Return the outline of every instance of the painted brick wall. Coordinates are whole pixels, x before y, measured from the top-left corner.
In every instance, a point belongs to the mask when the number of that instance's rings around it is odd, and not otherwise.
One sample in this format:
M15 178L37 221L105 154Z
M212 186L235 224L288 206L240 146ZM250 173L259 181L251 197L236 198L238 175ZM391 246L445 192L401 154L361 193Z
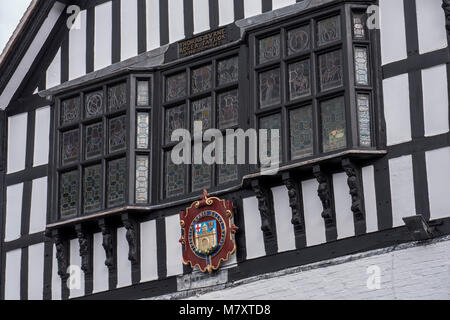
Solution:
M318 299L450 299L450 237L440 239L425 243L412 243L340 258L260 276L220 287L212 288L206 293L188 293L190 299L223 299L236 300L259 299L267 300ZM369 268L375 266L380 267L380 284L379 289L369 289L366 283L374 284L373 279L374 273ZM186 297L186 293L180 293L169 298L179 298Z

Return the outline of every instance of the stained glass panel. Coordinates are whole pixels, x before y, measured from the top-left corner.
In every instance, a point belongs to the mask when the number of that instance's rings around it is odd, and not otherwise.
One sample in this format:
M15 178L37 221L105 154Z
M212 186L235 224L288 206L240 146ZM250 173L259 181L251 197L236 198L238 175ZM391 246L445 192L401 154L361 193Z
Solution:
M272 154L272 149L271 151L272 146L271 141L273 134L272 130L279 130L279 137L281 137L281 118L280 114L276 114L272 115L260 118L259 124L260 123L259 129L266 129L268 130L267 135L267 155L270 157ZM280 148L281 148L281 144L279 143ZM280 153L281 155L281 151L280 149Z
M238 103L239 105L238 96L238 90L235 90L224 93L218 95L218 123L219 129L223 129L239 125L238 124Z
M149 160L148 156L136 156L136 203L148 203L149 179Z
M126 116L122 116L120 117L111 119L109 122L109 153L118 152L126 149Z
M137 139L136 144L138 149L149 149L150 124L149 114L144 112L138 112L137 115Z
M358 119L359 127L359 137L360 145L366 147L371 147L371 131L370 108L370 102L369 95L359 94L357 96Z
M260 107L262 108L281 103L280 88L280 68L260 73L259 78L259 91Z
M122 83L108 88L108 99L109 111L113 112L116 111L123 109L127 106L127 85L126 83Z
M166 143L170 143L172 134L176 129L185 128L185 105L180 105L182 106L175 107L167 110L166 112L165 135Z
M108 194L107 203L108 207L113 207L125 204L125 198L126 176L127 172L126 167L126 158L110 161L108 165L107 182L107 196Z
M77 214L78 196L79 189L78 180L78 172L76 171L66 173L62 174L60 180L60 214L62 218L75 215Z
M192 104L192 127L194 123L194 121L202 121L203 125L202 127L204 131L211 128L211 97L208 97L203 99L195 101Z
M318 22L318 45L320 46L336 41L341 40L341 25L339 16L335 16Z
M238 57L231 57L233 58L226 59L218 62L217 67L217 81L219 86L228 84L234 82L238 81L239 61Z
M61 155L62 165L66 165L78 160L80 150L79 131L78 129L62 133L62 150Z
M169 101L185 97L187 92L187 80L186 73L181 73L176 75L168 77L166 80L166 100Z
M310 28L308 24L307 26L303 26L289 31L288 34L288 39L287 43L288 49L288 54L291 55L303 52L310 49Z
M73 98L62 101L61 106L61 124L64 125L71 123L80 119L80 98L78 97L74 97L76 98Z
M168 198L178 196L184 194L185 190L185 165L177 165L172 162L171 158L171 154L169 151L166 155L166 197Z
M103 112L103 91L99 91L91 93L90 93L86 95L85 100L85 112L86 118L90 118L101 115Z
M365 48L360 48L356 47L355 50L355 69L356 83L360 85L367 85L369 84L368 75L368 64L367 49Z
M141 81L137 81L137 105L140 106L149 106L150 104L149 82L140 80Z
M306 60L289 65L289 88L290 100L292 100L305 96L309 95L311 92L310 67L310 60Z
M312 109L311 105L290 111L290 131L291 153L291 159L298 159L309 156L313 155L313 144Z
M279 58L280 56L280 35L278 34L276 35L270 36L266 38L259 40L259 62L260 64L268 62Z
M365 39L366 35L365 34L365 18L363 14L354 14L353 17L353 35L355 39Z
M226 152L226 148L224 148L224 164L218 164L218 176L219 184L224 184L229 183L238 179L238 167L237 162L236 149L235 152L234 157L227 158Z
M84 174L83 189L84 213L90 213L101 209L102 205L102 178L103 174L101 165L93 165L95 166L88 167L84 169Z
M103 143L103 123L96 123L86 127L86 133L85 158L88 159L96 157L102 155Z
M191 88L192 94L200 93L209 89L212 87L212 67L211 65L207 65L196 69L193 69L191 75L192 79L191 84Z
M212 166L210 165L205 164L197 165L193 164L192 167L192 191L197 191L205 189L209 189L211 186Z
M320 70L320 82L322 91L331 89L336 88L342 86L343 82L342 65L342 54L340 50L324 54L319 56Z
M326 152L332 151L346 147L346 132L345 109L344 97L341 97L330 100L326 101L321 104L322 128L323 151Z

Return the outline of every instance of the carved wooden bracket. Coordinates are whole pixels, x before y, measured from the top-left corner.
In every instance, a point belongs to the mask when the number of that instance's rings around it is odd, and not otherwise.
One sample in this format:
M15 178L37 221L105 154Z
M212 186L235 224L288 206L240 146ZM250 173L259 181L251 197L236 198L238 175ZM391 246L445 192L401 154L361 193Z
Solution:
M115 267L114 258L114 242L113 233L111 228L106 222L104 219L100 219L98 223L102 233L103 237L103 241L102 245L105 251L106 258L105 263L105 264L110 270L114 268Z
M271 237L274 233L274 226L273 201L272 195L270 190L263 186L259 180L253 180L251 184L252 188L255 193L258 200L258 208L260 213L261 219L261 229L265 235Z
M319 165L313 166L313 173L315 177L319 183L318 191L318 195L322 203L323 209L322 216L325 222L325 225L327 228L335 225L334 217L334 213L333 196L331 185L331 180L328 174L323 171Z
M351 194L352 202L351 211L353 212L355 221L365 221L365 217L363 201L364 197L363 196L363 189L361 175L360 171L354 164L350 159L342 159L342 165L348 177L347 184L348 182L350 196Z
M86 274L90 274L92 270L91 265L91 257L90 259L91 246L89 238L86 232L82 226L80 225L76 225L75 228L80 247L79 252L81 259L81 268L84 272Z
M68 263L68 241L64 240L61 234L58 230L53 230L52 232L52 236L56 249L56 257L58 265L58 275L64 280L68 278L69 274L67 273Z
M138 235L137 230L138 226L135 220L128 214L124 214L123 216L122 214L122 221L126 230L126 239L128 243L129 247L129 252L128 256L129 262L130 260L132 264L138 263L137 244L138 239Z
M303 208L301 191L297 182L293 178L289 172L285 172L282 176L283 181L288 191L289 200L289 204L292 210L292 217L291 222L294 226L295 230L300 232L304 230L303 221Z

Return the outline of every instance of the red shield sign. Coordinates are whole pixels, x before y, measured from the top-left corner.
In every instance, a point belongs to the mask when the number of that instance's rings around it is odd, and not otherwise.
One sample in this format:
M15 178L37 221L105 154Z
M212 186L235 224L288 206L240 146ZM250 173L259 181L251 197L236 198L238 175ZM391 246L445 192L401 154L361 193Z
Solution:
M236 246L232 236L238 229L232 222L233 212L233 206L231 201L221 199L214 197L210 197L204 189L202 199L203 200L194 202L186 211L180 211L180 222L182 229L182 235L180 242L184 245L183 262L185 265L190 264L193 269L196 265L203 272L211 272L218 269L222 261L227 261L230 255L234 254L236 250Z

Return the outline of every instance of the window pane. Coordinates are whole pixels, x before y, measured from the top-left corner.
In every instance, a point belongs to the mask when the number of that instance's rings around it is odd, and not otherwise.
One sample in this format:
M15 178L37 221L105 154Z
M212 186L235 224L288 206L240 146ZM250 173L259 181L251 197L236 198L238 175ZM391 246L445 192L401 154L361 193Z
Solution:
M281 118L280 114L269 115L271 116L262 117L260 120L260 129L266 129L268 130L267 135L267 156L271 156L272 155L271 144L271 138L273 134L274 133L270 130L275 130L275 129L279 130L279 137L281 137ZM280 149L281 149L281 145L279 142L279 145ZM280 151L280 157L281 155L281 150Z
M209 189L211 186L211 180L212 172L211 174L212 166L210 165L205 164L197 165L193 164L195 165L192 165L192 191L197 191L205 189Z
M225 184L234 181L238 179L238 173L237 158L236 149L234 156L227 160L226 149L224 146L224 155L223 153L224 160L224 164L219 164L218 166L219 184Z
M192 88L191 89L193 94L199 93L209 89L212 87L212 68L211 64L206 66L192 70L192 75L191 73L192 80L191 84Z
M109 125L109 153L125 150L126 148L126 116L122 116L117 118L111 119Z
M320 67L320 82L322 91L331 89L336 88L342 86L343 82L342 67L342 55L341 50L325 53L319 57Z
M103 112L103 91L97 91L99 92L90 93L86 95L85 102L85 108L86 118L90 118L101 115Z
M366 147L371 147L371 135L370 104L369 95L359 94L358 93L357 98L358 115L359 131L359 135L360 145Z
M269 36L269 37L259 40L259 62L260 64L274 60L279 58L280 56L280 36L279 34L277 35Z
M180 105L182 106L172 108L167 110L166 112L165 135L166 143L170 143L171 141L171 136L173 132L177 129L185 128L185 105Z
M115 86L110 87L108 90L109 107L109 111L113 112L125 108L127 105L127 85L126 83L122 83Z
M368 75L368 64L367 49L365 48L355 48L355 69L356 83L360 85L367 85L369 84Z
M136 156L136 203L148 203L148 198L149 176L149 160L148 156Z
M260 88L259 86L260 92L259 91L260 100L260 107L265 107L281 103L280 94L280 69L275 69L266 72L260 73L259 78Z
M290 130L291 152L291 159L299 159L313 154L313 138L312 115L312 106L308 106L297 109L290 112Z
M341 97L326 101L321 104L322 124L323 151L327 152L343 148L346 146L346 131L345 110L345 106L344 99L345 98Z
M149 125L150 121L148 113L139 112L137 115L137 139L136 143L138 149L149 149L149 135L150 130Z
M110 161L108 165L107 186L107 196L108 194L107 203L108 207L113 207L125 204L125 198L126 176L127 173L126 168L126 159L122 158L114 161Z
M235 90L224 93L218 95L218 115L219 129L223 129L239 125L238 124L238 90Z
M310 49L310 28L308 24L307 26L303 26L289 31L288 34L288 39L287 43L288 47L288 54L291 55L303 52Z
M194 121L202 121L203 127L202 125L203 130L206 130L211 128L211 97L208 97L203 99L195 101L192 104L192 127L193 129Z
M365 39L365 18L363 14L354 14L353 17L353 34L355 39Z
M166 154L166 197L168 198L173 197L184 194L185 190L185 165L175 165L171 160L171 152L166 153Z
M186 96L187 88L187 84L186 73L181 73L176 75L168 77L166 80L166 99L167 101L171 101L177 99L182 98Z
M137 105L140 106L148 106L150 105L149 96L149 82L147 81L137 81Z
M85 158L88 159L96 157L102 155L103 147L103 123L96 123L86 127L86 133Z
M318 22L318 45L320 46L336 41L341 40L341 30L340 17L336 16Z
M79 137L79 130L78 129L67 132L62 133L62 155L61 157L63 165L70 164L79 159L80 144Z
M73 171L71 172L65 173L61 175L60 184L60 212L61 218L72 216L77 214L78 196L79 189L78 180L78 171Z
M217 69L217 78L218 84L219 86L238 81L239 62L238 57L234 57L232 58L223 60L218 62Z
M80 119L80 98L78 97L74 97L76 98L73 98L62 101L61 112L61 124L64 125L71 123Z
M310 60L306 60L289 65L289 82L290 96L290 100L292 100L305 96L309 95L311 93L310 66Z
M101 209L102 205L102 178L103 174L101 165L96 165L89 167L85 168L84 173L84 184L83 186L84 194L83 198L84 202L84 213L90 213Z

